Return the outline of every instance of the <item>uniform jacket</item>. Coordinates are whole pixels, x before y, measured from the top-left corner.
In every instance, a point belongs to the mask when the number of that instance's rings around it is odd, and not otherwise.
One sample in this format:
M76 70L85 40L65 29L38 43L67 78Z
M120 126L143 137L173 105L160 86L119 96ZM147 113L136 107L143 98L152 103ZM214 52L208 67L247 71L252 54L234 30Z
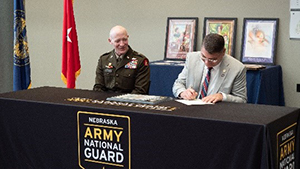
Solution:
M117 63L115 55L113 50L104 54L100 57L98 61L98 65L96 69L96 73L95 84L92 90L99 91L111 91L119 93L132 93L147 94L149 89L150 81L150 73L149 62L147 58L143 55L133 50L129 47L128 52L124 55L122 60Z
M231 56L225 55L222 60L220 64L220 68L216 75L217 75L217 79L215 88L207 95L218 93L222 93L226 95L226 99L222 101L239 102L245 103L247 100L246 75L246 69L244 65L240 62ZM205 65L200 56L200 52L191 52L193 53L188 53L185 65L182 71L178 76L174 83L173 88L173 93L175 97L178 97L180 93L187 89L188 87L192 87L198 94L200 90L201 80Z

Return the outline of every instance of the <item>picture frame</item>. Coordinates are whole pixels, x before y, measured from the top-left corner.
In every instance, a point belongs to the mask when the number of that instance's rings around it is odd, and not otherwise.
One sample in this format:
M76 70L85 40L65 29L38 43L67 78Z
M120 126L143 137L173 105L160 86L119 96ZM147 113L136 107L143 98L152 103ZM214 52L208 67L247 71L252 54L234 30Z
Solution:
M210 17L206 17L204 18L203 35L203 40L206 35L211 33L215 33L219 34L223 36L225 41L226 54L230 55L234 57L235 55L235 48L236 36L237 22L237 18L222 18Z
M166 32L165 47L165 51L164 60L185 60L188 52L191 52L196 50L197 40L198 22L198 18L196 17L168 17L167 20Z
M242 43L241 52L241 62L243 63L250 64L273 65L275 64L275 60L277 40L279 19L277 18L244 18L243 25Z

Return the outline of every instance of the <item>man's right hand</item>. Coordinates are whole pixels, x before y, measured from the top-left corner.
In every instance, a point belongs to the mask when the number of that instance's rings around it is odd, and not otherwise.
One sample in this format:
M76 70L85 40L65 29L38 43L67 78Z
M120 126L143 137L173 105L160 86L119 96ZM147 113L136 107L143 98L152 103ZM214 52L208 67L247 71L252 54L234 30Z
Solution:
M197 98L198 94L194 89L190 88L189 88L184 91L180 93L179 97L184 99L187 100L193 100Z

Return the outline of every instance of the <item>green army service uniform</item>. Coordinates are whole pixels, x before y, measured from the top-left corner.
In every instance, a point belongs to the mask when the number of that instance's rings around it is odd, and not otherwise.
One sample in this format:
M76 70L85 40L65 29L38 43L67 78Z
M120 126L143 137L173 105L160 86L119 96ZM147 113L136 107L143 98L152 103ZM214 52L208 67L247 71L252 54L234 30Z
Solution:
M129 49L123 57L121 61L117 62L114 50L106 53L101 56L98 61L98 65L96 71L95 86L94 84L93 90L98 91L111 91L119 93L132 93L147 94L149 89L150 81L150 73L149 62L147 58L143 55L133 50L129 46Z

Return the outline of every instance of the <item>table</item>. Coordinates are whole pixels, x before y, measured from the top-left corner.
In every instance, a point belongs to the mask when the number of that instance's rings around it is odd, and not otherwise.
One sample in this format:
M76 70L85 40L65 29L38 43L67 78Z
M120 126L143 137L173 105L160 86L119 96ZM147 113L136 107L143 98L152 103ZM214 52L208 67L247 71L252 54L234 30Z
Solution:
M284 98L284 94L282 78L282 69L280 65L275 65L277 66L267 66L266 69L258 70L247 70L247 81L248 103L264 104L273 105L284 106L285 104Z
M266 69L254 70L247 70L247 76L246 74L247 82L247 89L248 103L274 105L283 106L285 105L284 96L282 77L282 69L280 65L274 66L267 66ZM177 78L178 74L182 71L184 63L182 62L169 62L169 64L164 61L155 61L150 63L150 77L151 83L150 87L149 94L154 95L160 95L174 97L172 93L172 87L174 82Z
M192 168L254 169L277 169L291 165L299 169L299 117L300 109L278 106L229 103L221 102L214 105L198 106L187 106L173 100L161 103L157 105L129 104L104 100L113 94L108 93L100 93L92 91L49 87L42 87L22 91L0 94L0 168L109 168L117 169L124 168L144 169L151 168Z

